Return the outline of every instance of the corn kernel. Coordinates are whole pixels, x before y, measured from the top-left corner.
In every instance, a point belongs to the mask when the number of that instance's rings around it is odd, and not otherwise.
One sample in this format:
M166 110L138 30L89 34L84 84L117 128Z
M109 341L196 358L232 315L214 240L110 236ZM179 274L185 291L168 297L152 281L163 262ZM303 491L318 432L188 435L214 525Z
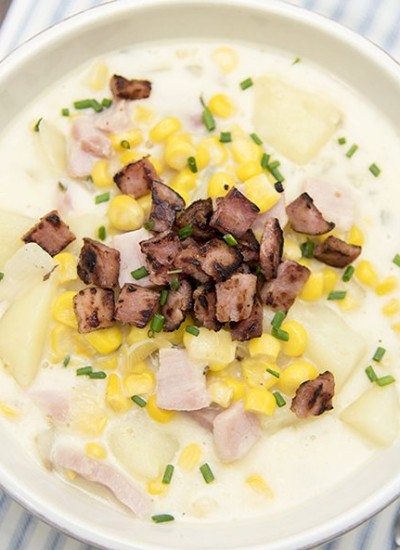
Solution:
M77 476L76 472L73 471L69 469L68 469L64 471L69 480L73 481Z
M172 134L180 130L181 126L181 122L175 117L166 117L158 122L149 132L150 139L154 142L158 143L168 138Z
M245 395L244 402L244 410L260 414L271 416L274 412L276 408L276 401L272 393L266 389L262 388L252 388L247 390Z
M306 331L302 324L294 320L291 320L282 322L281 328L289 334L289 340L282 344L283 351L287 356L294 357L299 356L303 354L307 346L308 340L308 336Z
M216 49L212 53L212 58L214 61L221 69L224 73L228 73L232 71L237 67L238 63L238 55L236 51L229 47L221 47Z
M196 162L198 170L200 170L204 168L209 164L210 160L210 155L208 150L204 145L200 144L196 147L195 159L196 157Z
M258 355L262 355L267 357L271 360L275 360L278 356L281 349L281 343L275 338L268 333L264 333L259 337L251 339L248 343L248 350L251 357L254 357Z
M10 407L4 403L2 402L0 402L0 412L4 414L6 416L12 418L12 417L16 417L20 415L20 413L19 411L15 409Z
M304 300L310 301L314 301L318 300L322 297L324 290L324 277L322 272L311 272L311 273L300 294L300 298Z
M144 220L144 212L140 205L133 197L123 194L114 196L109 205L107 214L110 224L116 229L120 231L130 231L138 229L143 226Z
M220 165L226 162L228 158L228 148L223 145L219 140L217 136L211 136L206 138L200 142L199 146L204 147L207 151L209 155L210 162L216 165Z
M187 162L188 158L195 155L195 149L193 145L182 139L174 139L167 142L164 152L164 159L166 163L169 167L174 169L178 171L183 170L187 166Z
M108 67L106 63L102 62L96 62L90 69L87 77L84 83L93 91L98 91L102 90L106 86L108 79Z
M152 205L152 198L151 193L149 193L137 199L136 200L139 205L142 209L144 214L144 217L147 218L150 214L151 209Z
M364 244L364 235L362 231L358 226L354 225L350 228L350 229L347 241L349 242L349 244L361 246Z
M132 365L129 371L129 372L139 374L144 372L147 371L148 367L145 361L139 361Z
M154 117L154 111L151 109L142 105L137 105L135 108L135 118L137 122L150 123Z
M261 214L271 209L280 199L280 195L271 184L268 180L265 174L258 174L248 179L244 182L245 194L247 198L255 204L260 210Z
M111 353L119 348L122 342L122 334L120 328L116 326L100 329L84 334L83 336L96 351L104 355Z
M89 436L97 436L101 434L104 430L107 424L107 417L103 412L99 410L93 411L86 411L73 417L71 424L72 429L76 430Z
M140 373L130 373L125 376L123 382L124 387L125 391L129 396L145 394L149 393L153 391L155 387L155 378L154 373L147 369Z
M280 377L278 381L278 388L284 393L289 396L293 396L300 384L308 380L315 379L318 375L318 371L314 365L303 359L297 359L280 372Z
M73 341L72 340L72 332L70 328L64 324L58 323L51 329L50 336L50 349L54 357L54 361L57 362L63 360L67 354L71 351Z
M224 408L227 408L231 403L233 395L233 389L226 384L222 381L216 381L207 385L207 391L211 401L219 405Z
M114 150L123 152L130 148L134 147L141 143L143 139L142 131L138 129L132 129L127 131L109 136L111 142Z
M263 170L260 163L254 160L250 160L239 165L236 170L236 174L239 179L243 182L249 179L262 173Z
M400 300L396 298L394 298L390 300L382 307L382 312L387 316L389 317L394 315L400 311Z
M233 178L228 174L224 172L215 172L211 177L208 183L208 187L207 191L208 197L214 198L219 197L225 196L235 183Z
M264 358L259 355L256 359L248 358L244 359L241 363L243 378L248 386L259 388L260 386L266 389L273 387L278 381L277 377L266 370L269 369L279 374L281 369L274 363L270 363Z
M333 290L338 280L339 276L337 272L330 268L325 268L322 270L323 280L323 291L326 295L327 294Z
M109 172L109 162L105 159L100 159L95 162L93 166L91 175L94 185L99 188L105 188L113 186L113 179Z
M171 411L159 408L156 403L156 395L154 394L147 399L146 409L150 417L154 420L161 423L167 423L174 419L175 414L174 411Z
M220 93L216 94L209 100L208 107L212 113L212 114L222 118L227 118L231 117L234 113L235 109L233 104L229 97L224 94Z
M133 326L130 330L126 338L128 345L131 346L134 344L144 342L142 341L148 338L148 334L150 327L149 325L144 326L146 327L141 328Z
M88 342L84 336L84 335L77 332L72 334L73 346L73 350L75 354L84 357L90 358L96 355L97 352L95 350Z
M342 310L343 311L349 311L356 308L360 305L360 302L357 300L355 298L350 292L347 292L345 297L342 299L337 301L337 303Z
M359 281L366 285L374 288L378 283L378 277L376 272L371 262L367 260L362 260L355 266L355 274Z
M166 492L168 488L168 484L162 483L162 481L160 480L149 480L147 483L147 492L151 495L160 495Z
M183 469L188 471L192 470L196 467L199 462L202 455L202 449L197 443L193 443L186 446L182 451L178 459L178 465Z
M53 257L58 267L57 269L58 279L60 283L64 283L72 281L78 279L77 270L77 263L74 256L70 253L66 252L61 252Z
M246 478L246 483L256 492L264 495L273 498L274 494L272 490L261 475L257 474L253 474Z
M70 327L76 329L77 327L77 321L74 309L73 302L74 297L76 293L75 291L67 291L57 296L52 305L51 311L53 319Z
M237 401L243 398L245 394L246 388L246 387L245 383L232 376L226 376L224 379L225 384L232 389L232 401Z
M103 370L107 371L111 370L115 370L118 368L119 364L119 355L120 354L116 353L105 357L98 358L96 361L96 366L99 370Z
M137 161L141 159L144 155L140 151L128 149L122 152L119 156L119 161L120 159L121 164L126 165Z
M100 460L105 458L107 454L106 449L101 445L97 443L93 442L88 442L85 447L86 454L92 458L97 459L95 460Z
M249 161L253 161L260 162L262 157L263 151L259 145L248 139L244 138L239 138L234 140L231 144L231 148L232 154L237 163L244 163Z
M113 411L117 413L121 412L125 412L130 409L132 405L132 401L127 397L124 394L121 387L120 380L117 374L112 373L108 376L107 380L106 391L106 398L105 398L107 405L111 407Z
M375 288L375 292L379 295L384 295L388 294L393 291L397 288L398 284L397 278L394 276L388 276L377 284Z
M396 332L400 334L400 322L397 322L392 324L392 329Z
M188 168L185 168L179 172L171 178L168 185L174 189L180 188L178 189L186 189L186 191L192 191L196 187L197 183L197 175L189 170Z

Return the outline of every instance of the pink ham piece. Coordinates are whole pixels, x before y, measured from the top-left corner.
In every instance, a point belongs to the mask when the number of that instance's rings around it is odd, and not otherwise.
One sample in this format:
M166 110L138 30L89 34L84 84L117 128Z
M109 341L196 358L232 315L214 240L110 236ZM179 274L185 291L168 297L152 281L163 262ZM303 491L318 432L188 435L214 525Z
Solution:
M188 412L188 415L200 425L209 431L213 431L213 424L215 419L224 409L220 406L214 403L209 406L195 411Z
M134 283L137 285L145 287L152 286L148 276L135 281L130 273L146 264L146 257L141 251L139 243L152 237L152 234L143 228L140 229L120 234L113 237L112 247L120 252L120 267L118 283L121 289L125 283Z
M53 422L59 423L63 423L67 421L69 417L69 401L66 395L64 395L60 392L52 390L36 390L29 393L36 405L37 404L44 414L51 418Z
M93 115L93 121L96 128L108 133L119 133L129 129L132 125L132 120L131 120L129 104L126 101L123 100L119 101L114 101L111 107Z
M315 180L309 180L304 184L304 189L309 195L313 197L314 203L325 219L331 220L337 228L344 231L348 231L354 222L355 212L355 201L353 192L350 185L341 185L327 181Z
M213 425L214 441L217 453L221 461L227 463L240 459L248 453L261 436L261 429L258 418L255 414L244 411L242 402L238 401L216 416Z
M95 460L75 449L59 445L55 445L51 453L51 461L54 467L59 468L63 468L74 472L86 480L92 482L97 483L109 489L120 502L126 506L140 518L148 517L150 512L150 500L125 476L109 465Z
M210 405L210 399L206 387L205 366L191 361L186 350L174 348L159 349L159 368L156 374L157 386L157 406L163 409L169 410L190 411L201 409Z

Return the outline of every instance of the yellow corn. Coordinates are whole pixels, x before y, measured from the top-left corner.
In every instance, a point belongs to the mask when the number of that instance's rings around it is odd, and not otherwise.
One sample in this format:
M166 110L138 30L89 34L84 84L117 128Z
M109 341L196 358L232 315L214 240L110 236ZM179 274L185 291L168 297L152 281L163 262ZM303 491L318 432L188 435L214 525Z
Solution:
M217 404L222 407L227 408L231 403L233 396L233 389L228 385L222 381L214 381L207 385L208 394L212 402Z
M213 198L225 196L228 192L233 186L235 182L231 175L224 172L215 172L211 177L208 183L207 193L209 197Z
M395 332L400 333L400 322L397 322L392 324L392 328Z
M344 311L348 311L356 308L360 305L360 301L350 292L348 291L345 296L344 299L338 300L337 303L342 310Z
M69 480L73 481L77 476L76 472L75 472L71 470L67 469L66 471L65 469L65 473Z
M74 346L73 350L75 354L80 356L89 358L95 356L97 352L95 350L88 342L84 336L84 334L80 334L77 332L72 333L73 346Z
M156 395L154 394L147 399L146 409L150 417L154 420L161 423L168 423L173 419L175 415L174 411L171 411L159 408L156 403Z
M144 217L147 218L149 217L152 205L152 198L151 193L149 193L135 200L137 201L137 202L142 209L144 214Z
M254 357L258 355L266 356L271 360L275 360L278 356L281 349L281 345L280 341L275 338L267 333L263 333L260 337L251 339L248 343L248 350L251 357Z
M350 228L349 234L347 239L350 245L351 244L361 246L364 244L364 235L362 231L358 226L354 225Z
M300 298L304 300L311 301L315 301L321 298L323 294L324 290L324 277L322 272L311 272L311 273L300 294Z
M262 173L263 170L260 163L254 160L250 160L239 165L236 170L236 174L239 179L243 182L258 175Z
M148 338L148 334L150 327L150 325L146 325L145 327L141 328L133 326L130 330L127 336L127 342L129 346L133 345L134 344L139 343Z
M367 260L362 260L355 266L355 274L359 281L368 286L374 288L379 282L377 274L371 262Z
M268 497L273 497L274 493L265 480L261 475L257 474L253 474L246 478L246 483L256 492L264 495Z
M109 171L109 162L105 159L100 159L95 162L93 166L91 175L94 185L99 188L105 188L113 186L113 179Z
M88 442L85 447L86 454L92 458L97 459L95 460L100 460L105 458L107 454L105 447L97 443L93 442Z
M68 326L72 328L77 328L77 321L74 309L73 303L73 299L76 293L75 291L66 291L58 296L53 302L51 311L53 319Z
M237 163L244 163L249 161L253 161L260 162L262 157L263 151L260 146L255 143L251 140L244 138L239 138L234 140L231 144L231 148L232 154Z
M221 47L216 49L212 53L212 58L215 63L219 66L224 73L228 73L232 71L237 67L238 63L238 55L235 50L229 47Z
M114 354L99 358L96 361L96 367L100 370L104 370L108 371L111 370L115 370L118 368L119 364L119 355L118 353L114 353Z
M379 295L384 295L388 294L393 291L397 288L398 284L397 278L394 276L388 276L377 284L375 288L375 292Z
M396 298L394 298L390 300L382 307L382 312L387 316L389 317L394 315L400 311L400 300Z
M279 379L266 370L269 369L275 372L279 375L281 369L274 363L269 363L264 357L259 356L256 358L246 358L241 363L243 377L247 385L251 387L259 388L260 386L266 389L273 387Z
M282 322L281 328L289 334L289 340L282 343L283 351L287 356L294 357L302 355L307 347L308 339L307 331L305 329L302 324L294 320L290 320Z
M129 149L127 149L122 152L119 156L120 162L124 165L132 163L137 161L141 159L144 155L140 151Z
M252 388L247 390L244 398L244 410L260 414L271 416L274 412L276 408L276 402L275 398L271 392L266 389L262 388Z
M110 224L116 229L120 231L130 231L138 229L143 226L144 220L144 211L137 201L133 197L123 194L114 196L109 205L107 214Z
M170 332L166 332L162 335L167 341L174 345L183 345L183 338L186 331L186 327L194 324L193 318L188 314L185 319L182 323L179 328L174 331Z
M95 350L99 353L104 355L109 354L117 350L120 346L122 342L122 334L120 328L116 326L105 328L92 331L83 335L84 337Z
M19 411L15 409L10 407L4 403L2 402L0 402L0 412L2 413L6 416L11 418L16 417L20 415L20 413Z
M305 381L315 379L318 375L318 371L314 365L303 359L297 359L281 371L279 380L278 381L278 386L281 391L287 395L290 396L294 395L298 387Z
M187 191L192 191L196 187L197 183L197 174L192 172L189 168L185 168L179 172L175 175L169 180L169 186L175 189L183 189Z
M166 163L169 167L179 171L184 169L187 165L188 158L195 155L195 150L194 146L183 139L175 139L173 140L169 140L166 145L164 151L164 159Z
M145 394L149 393L153 391L155 387L155 378L154 373L147 369L140 373L130 373L125 376L123 382L124 387L125 391L129 396Z
M218 136L211 136L202 140L199 145L205 148L209 154L210 162L216 165L220 165L226 162L228 158L228 148L223 145L219 140Z
M154 117L154 111L151 109L142 105L137 105L135 108L135 118L137 122L150 123Z
M185 332L183 339L184 346L188 352L190 358L195 361L200 361L209 366L210 371L219 371L223 369L228 365L234 361L237 346L237 342L233 341L231 335L228 331L222 330L217 332L201 327L197 336Z
M104 430L107 424L107 416L101 410L89 411L88 410L77 415L72 419L71 426L74 430L78 431L92 437L100 435Z
M139 361L132 365L129 371L130 373L134 373L139 374L147 371L148 369L147 365L145 361Z
M72 332L70 328L64 324L58 323L51 329L50 336L50 347L51 351L54 356L54 361L58 362L64 359L66 355L70 353L72 346L73 342L72 337Z
M280 199L280 195L271 184L268 180L265 174L258 174L248 179L244 182L245 194L249 200L253 202L260 209L260 213L264 213L273 207Z
M199 144L196 148L195 157L198 170L200 170L204 168L209 164L210 160L210 155L208 150L203 144Z
M209 101L208 106L211 112L215 115L222 118L229 118L234 114L235 108L232 102L229 97L224 94L220 93L214 95Z
M225 384L232 389L232 400L235 401L242 399L245 395L246 387L245 383L232 376L225 376L224 379Z
M132 406L132 402L129 398L125 396L122 390L120 380L117 374L112 373L107 377L106 394L106 398L105 398L107 405L111 407L113 411L117 413L121 412L125 412L129 410Z
M108 67L106 63L102 62L96 62L90 69L87 77L85 83L92 91L98 91L102 90L106 86L108 79Z
M166 492L168 488L168 484L162 483L162 481L160 480L149 480L147 483L147 492L151 495L160 495Z
M128 149L135 147L143 141L143 136L141 130L137 129L132 129L118 134L114 134L109 137L110 140L115 151L124 152Z
M337 272L330 268L325 268L322 270L323 280L323 291L326 295L327 294L333 290L338 280L339 276Z
M154 142L160 142L166 139L174 133L180 130L181 126L181 122L175 117L166 117L158 122L149 132L150 139Z
M183 469L188 471L192 470L196 467L199 462L202 455L202 450L200 446L196 443L192 443L183 448L180 455L178 459L178 465Z
M72 281L78 278L76 267L77 269L77 263L74 256L70 253L66 252L61 252L53 257L58 267L57 269L58 279L60 283L64 283Z

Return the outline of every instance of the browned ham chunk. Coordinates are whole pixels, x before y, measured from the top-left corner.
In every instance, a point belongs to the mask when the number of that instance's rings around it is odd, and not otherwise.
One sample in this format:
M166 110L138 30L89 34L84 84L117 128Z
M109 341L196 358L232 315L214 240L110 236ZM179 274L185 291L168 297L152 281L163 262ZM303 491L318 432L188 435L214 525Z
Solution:
M230 323L230 330L232 339L235 340L244 341L261 336L263 332L263 308L258 298L256 298L250 314L248 318L234 323Z
M182 197L171 188L156 179L151 184L152 204L150 215L150 219L154 225L153 230L156 232L162 232L171 229L175 221L176 214L185 208L185 203Z
M243 258L243 262L247 264L256 264L259 260L260 246L252 230L250 228L238 241L237 249L241 252Z
M175 290L169 290L166 303L162 306L161 313L165 316L165 321L163 327L163 331L170 332L176 330L181 324L185 318L187 312L190 308L192 303L192 289L190 283L185 280L181 280L179 287Z
M301 265L294 261L286 260L279 265L276 278L265 283L261 290L261 297L263 302L275 310L282 310L287 312L294 302L297 296L301 291L310 276L310 270L306 267Z
M271 218L266 221L260 244L260 263L261 271L267 281L276 277L278 268L282 258L283 246L283 233L277 218Z
M252 274L244 274L240 273L234 275L225 281L216 283L216 316L218 321L223 322L236 322L248 318L252 311L256 291L257 277Z
M360 246L349 244L339 238L332 236L330 236L323 241L315 246L313 254L315 258L324 263L331 266L341 268L345 267L351 263L360 255L362 248Z
M218 331L222 325L216 318L216 292L214 286L210 284L200 285L193 293L194 305L194 313L197 320L202 326L211 330Z
M85 333L102 328L110 327L113 323L114 313L114 294L112 290L104 289L91 286L79 291L74 297L74 309L78 323L78 332Z
M210 276L205 273L201 268L200 255L200 246L197 242L190 238L183 240L182 243L182 248L175 260L175 267L182 270L184 274L190 276L200 283L206 283L210 281Z
M151 90L151 82L146 80L131 79L131 80L125 78L125 77L114 74L111 78L110 83L110 88L113 96L120 99L131 100L143 99L149 97Z
M142 328L146 325L157 311L159 304L160 293L154 290L133 284L125 283L121 290L115 311L115 319L120 321L137 327Z
M127 164L121 170L115 174L113 179L116 184L122 193L130 195L135 198L139 198L149 193L151 189L152 181L158 179L158 175L154 167L148 159L145 157L137 161Z
M176 275L167 272L174 269L174 260L181 250L181 243L177 235L171 231L166 231L159 234L154 237L139 243L142 253L146 255L146 264L149 271L149 278L153 284L161 285L168 284Z
M288 216L291 226L294 231L310 235L322 235L332 230L335 226L334 222L329 222L324 219L321 213L314 204L313 199L305 192L286 207L286 212Z
M75 235L70 231L68 226L62 220L56 210L53 210L41 218L38 223L34 226L22 236L22 240L26 243L34 242L47 252L52 256L56 255L60 252L70 243L76 239Z
M259 211L258 207L244 196L240 191L233 187L224 198L218 198L216 209L210 221L210 225L222 233L230 233L238 238L242 237L250 228L256 218Z
M237 247L230 246L220 239L212 239L199 248L199 258L201 269L216 281L225 280L239 268L242 263L242 256Z
M77 271L80 278L87 284L93 284L102 288L113 288L118 285L118 281L120 265L120 255L119 251L104 244L89 238L83 238L84 243L80 253Z
M321 374L317 378L303 382L298 388L291 404L291 410L300 418L305 418L311 415L317 416L329 410L333 409L332 400L335 390L335 383L334 378L331 372L327 371Z
M210 220L213 213L212 200L209 198L204 200L202 199L195 201L187 207L177 219L176 224L179 229L189 225L193 227L192 235L194 238L203 239L208 239L214 237L216 233L209 225Z

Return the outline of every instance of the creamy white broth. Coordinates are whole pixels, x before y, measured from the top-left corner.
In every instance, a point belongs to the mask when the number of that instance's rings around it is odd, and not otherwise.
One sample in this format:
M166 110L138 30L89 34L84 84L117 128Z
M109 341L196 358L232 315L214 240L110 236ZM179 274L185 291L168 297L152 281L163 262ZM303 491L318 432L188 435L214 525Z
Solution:
M343 115L337 129L315 157L308 164L296 165L265 142L264 148L282 163L279 168L285 178L286 204L297 197L307 179L329 184L339 183L352 189L355 200L354 222L366 234L361 258L372 261L380 279L399 273L392 259L400 250L397 239L400 229L400 220L397 214L397 179L400 173L399 137L388 121L384 120L375 109L342 83L303 60L293 64L295 57L238 44L232 46L238 57L238 67L226 74L222 71L211 55L221 44L195 43L153 46L111 53L107 57L80 68L26 108L2 135L0 150L3 179L0 194L2 208L37 219L60 204L67 195L70 202L62 216L72 227L77 215L88 214L87 235L93 237L106 215L108 203L94 205L94 196L102 192L86 182L75 180L49 162L40 140L40 132L33 132L32 127L39 118L54 125L68 139L70 118L61 116L60 109L68 107L74 114L73 101L87 97L110 97L108 87L96 93L88 89L87 80L96 62L106 62L111 74L121 74L127 77L147 78L153 82L151 97L138 103L155 111L154 124L165 116L176 116L182 121L183 131L203 137L209 135L200 122L200 96L207 100L217 93L226 93L237 107L236 115L227 119L217 119L216 135L237 125L246 133L254 132L254 89L241 90L239 83L249 77L273 76L300 90L323 97ZM200 462L211 464L215 482L206 485L197 467L187 473L175 466L173 481L162 495L151 495L153 514L169 512L177 519L205 518L211 520L226 520L276 512L295 506L326 491L364 465L377 450L375 446L344 424L339 418L340 412L371 385L364 371L379 344L387 349L382 365L373 364L379 373L396 375L400 337L391 327L399 318L382 316L382 306L399 292L378 296L368 286L353 282L363 295L359 307L343 312L338 304L322 298L321 302L341 314L351 328L365 340L365 352L359 365L334 398L334 410L317 418L283 421L281 428L274 428L276 418L287 415L290 399L284 409L277 409L273 418L263 416L263 436L244 458L228 465L221 463L215 455L212 434L181 414L169 423L154 425L177 442L177 451L171 461L176 465L180 450L190 443L197 443L204 451ZM104 406L105 381L76 376L76 367L86 365L90 359L75 360L66 369L58 362L53 364L48 346L38 373L29 389L21 390L5 369L1 371L0 402L21 413L14 417L5 416L4 425L15 433L25 451L40 461L36 436L51 426L51 422L35 403L38 393L56 391L68 403L72 398L76 412L83 393L107 416L107 425L100 435L90 436L76 430L73 422L55 422L56 440L84 451L87 441L97 441L107 449L106 462L127 473L109 447L108 435L125 414L114 414ZM211 164L199 172L197 188L192 192L192 198L205 198L210 175L221 168ZM246 483L246 477L261 474L271 490L270 494L259 493ZM157 156L162 154L162 147L147 139L136 149ZM133 407L125 416L128 421L147 416L146 411ZM380 177L374 177L368 168L374 162L381 168ZM359 148L351 159L345 154L354 142ZM134 481L146 493L146 480L139 477ZM68 187L65 195L59 190L59 180ZM167 171L160 176L167 182L172 173ZM69 288L80 289L84 284L79 281ZM346 136L346 145L339 145L337 139ZM232 160L226 164L234 172ZM78 251L76 242L69 249ZM339 281L337 288L348 288ZM311 269L322 268L314 262ZM324 365L316 365L322 373Z

